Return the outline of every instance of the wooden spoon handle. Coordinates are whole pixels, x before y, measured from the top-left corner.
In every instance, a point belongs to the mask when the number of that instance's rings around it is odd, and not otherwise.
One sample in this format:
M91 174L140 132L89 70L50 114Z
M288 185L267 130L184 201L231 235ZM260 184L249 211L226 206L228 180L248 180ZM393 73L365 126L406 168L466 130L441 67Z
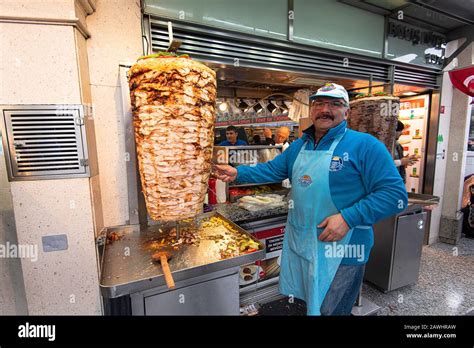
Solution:
M175 288L175 284L167 261L167 257L163 255L161 257L161 263L163 271L165 278L166 283L169 289L171 289Z

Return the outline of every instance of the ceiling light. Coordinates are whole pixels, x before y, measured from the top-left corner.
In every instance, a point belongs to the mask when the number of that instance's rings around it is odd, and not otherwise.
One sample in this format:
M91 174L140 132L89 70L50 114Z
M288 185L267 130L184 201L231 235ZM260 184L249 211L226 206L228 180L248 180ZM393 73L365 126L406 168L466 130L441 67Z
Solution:
M409 91L410 92L404 92L403 95L408 96L412 96L417 94L417 93Z
M288 112L288 107L286 106L284 101L281 101L279 107L282 111L282 114L287 114Z
M258 103L252 108L257 112L255 113L259 113L262 112L263 108L261 104L259 103Z
M239 105L238 103L238 108L243 111L245 112L247 111L248 105L245 101L241 99Z
M224 100L224 101L220 103L219 108L220 111L224 112L228 110L228 105L227 101Z
M267 110L271 112L269 113L272 113L277 110L280 109L276 106L270 101L268 105L267 106Z

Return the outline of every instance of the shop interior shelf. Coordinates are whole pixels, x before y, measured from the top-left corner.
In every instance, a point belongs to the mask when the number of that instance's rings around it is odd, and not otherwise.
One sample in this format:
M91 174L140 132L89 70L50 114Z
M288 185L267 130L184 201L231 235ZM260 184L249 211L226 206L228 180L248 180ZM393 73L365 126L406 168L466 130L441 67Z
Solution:
M262 183L252 183L234 184L229 184L229 188L240 187L258 186L261 185L279 184L282 182L264 182Z

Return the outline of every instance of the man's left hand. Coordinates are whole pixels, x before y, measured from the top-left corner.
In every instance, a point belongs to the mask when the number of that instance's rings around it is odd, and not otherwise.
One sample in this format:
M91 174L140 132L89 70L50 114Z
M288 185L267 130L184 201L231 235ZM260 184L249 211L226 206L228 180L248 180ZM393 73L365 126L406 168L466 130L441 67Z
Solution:
M320 228L325 228L321 234L318 239L324 242L332 242L341 240L346 235L349 230L349 227L345 221L341 214L337 214L328 217L321 222L317 227Z

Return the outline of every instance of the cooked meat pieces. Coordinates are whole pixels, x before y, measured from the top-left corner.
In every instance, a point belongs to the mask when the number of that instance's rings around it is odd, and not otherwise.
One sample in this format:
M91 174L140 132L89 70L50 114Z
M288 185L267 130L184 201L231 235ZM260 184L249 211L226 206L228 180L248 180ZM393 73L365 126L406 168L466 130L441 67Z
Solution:
M111 243L115 241L119 240L123 238L123 235L119 235L117 232L113 232L109 234L108 233L107 239L107 243Z
M152 219L163 221L176 221L196 216L201 212L211 168L212 149L214 136L216 85L215 72L202 64L186 58L150 58L138 61L129 71L129 82L139 170L148 213Z
M392 149L395 142L395 134L398 116L398 113L394 112L399 108L394 108L395 104L399 104L399 98L386 96L382 97L373 97L363 98L355 100L350 103L351 110L348 120L348 128L373 135L386 145L389 152L392 152Z

